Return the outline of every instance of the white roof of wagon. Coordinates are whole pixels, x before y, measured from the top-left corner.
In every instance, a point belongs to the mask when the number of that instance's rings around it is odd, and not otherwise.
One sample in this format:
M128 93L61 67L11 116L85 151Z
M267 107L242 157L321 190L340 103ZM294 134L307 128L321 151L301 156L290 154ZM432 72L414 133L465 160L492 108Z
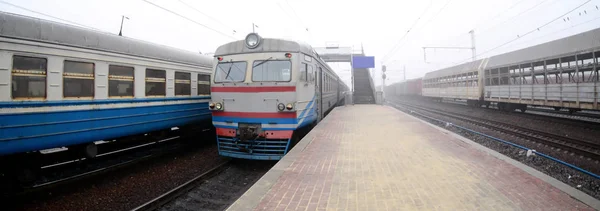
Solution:
M423 79L425 80L433 78L443 77L445 76L456 75L471 72L477 71L481 64L485 60L482 59L474 61L465 63L455 66L442 69L427 73L425 75Z
M494 56L490 57L485 69L502 67L522 63L539 61L545 59L577 53L600 48L600 28L585 32L545 43L522 49ZM425 74L424 79L427 79L452 75L468 72L471 70L474 71L483 60L481 59L476 61L462 64L438 70Z
M489 62L487 68L495 68L520 63L537 61L553 57L562 56L575 53L600 48L600 28L592 30L567 37L552 41L530 47L491 57Z
M10 13L0 12L0 37L4 37L63 45L117 53L167 61L207 67L212 67L212 58L199 54L179 49L134 39L74 26L31 17L14 14Z

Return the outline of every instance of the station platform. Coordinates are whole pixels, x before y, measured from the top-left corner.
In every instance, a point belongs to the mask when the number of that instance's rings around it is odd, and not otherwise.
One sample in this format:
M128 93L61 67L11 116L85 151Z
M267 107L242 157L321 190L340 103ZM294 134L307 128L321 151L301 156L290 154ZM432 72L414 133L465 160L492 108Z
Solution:
M520 163L455 134L387 106L377 105L349 105L336 108L308 134L281 160L227 210L434 210L595 210L590 206L577 199L578 195L583 193Z

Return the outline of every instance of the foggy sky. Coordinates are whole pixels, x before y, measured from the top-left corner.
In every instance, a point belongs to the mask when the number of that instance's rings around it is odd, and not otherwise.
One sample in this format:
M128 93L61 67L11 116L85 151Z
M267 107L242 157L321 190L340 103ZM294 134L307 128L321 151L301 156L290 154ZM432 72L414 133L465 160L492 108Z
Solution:
M420 1L410 0L385 1L381 0L361 1L327 0L257 0L253 1L235 0L208 1L186 0L147 0L153 3L178 13L199 23L194 23L158 8L142 0L0 0L110 33L118 34L122 15L129 17L123 25L123 35L129 37L170 46L194 52L210 53L215 51L218 46L236 39L243 39L252 29L252 22L257 25L256 31L263 37L282 38L305 41L316 47L337 42L340 46L352 46L359 49L362 43L365 53L376 58L375 78L376 84L381 84L380 68L384 57L389 58L384 62L388 67L388 84L402 80L402 67L406 66L408 79L422 77L424 73L468 61L471 56L471 50L427 50L427 64L423 60L423 46L442 46L471 47L471 38L467 32L475 28L475 40L478 53L484 52L538 27L574 8L587 0L427 0ZM589 30L600 26L600 12L597 8L598 1L594 0L567 15L568 21L559 20L506 46L479 56L485 57L534 45ZM0 10L61 22L63 21L0 3ZM349 65L336 63L330 65L349 85L350 79ZM394 46L398 47L394 54L389 54ZM198 24L212 28L208 29Z

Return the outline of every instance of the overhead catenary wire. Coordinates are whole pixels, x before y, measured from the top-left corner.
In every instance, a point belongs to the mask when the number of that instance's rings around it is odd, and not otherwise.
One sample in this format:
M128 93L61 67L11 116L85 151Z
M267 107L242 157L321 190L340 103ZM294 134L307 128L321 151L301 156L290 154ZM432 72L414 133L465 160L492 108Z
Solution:
M425 23L424 24L421 28L423 28L428 25L431 21L435 20L441 13L453 0L448 0L436 13L436 14Z
M553 31L540 36L535 37L531 39L524 41L526 42L530 42L530 41L539 39L545 37L571 29L582 25L588 24L594 21L600 20L600 16L599 16L589 20L579 23L575 24L568 27ZM509 46L511 46L510 44Z
M305 24L304 24L302 20L297 14L295 11L295 9L291 6L287 0L285 0L285 3L289 6L292 11L292 13L297 20L303 28L307 30L308 32L308 29Z
M187 20L200 26L210 30L224 36L234 40L237 40L237 38L210 27L204 24L198 22L192 19L173 11L156 4L147 0L142 0L145 2L154 6L170 13L177 16Z
M565 13L541 25L523 34L519 35L515 38L499 45L490 49L487 50L476 55L478 58L481 54L482 55L497 49L511 43L532 33L538 31L542 28L565 16L591 2L593 0L587 0L581 4ZM469 58L464 60L458 63L463 63L471 59L472 58Z
M234 28L228 25L213 17L205 13L193 6L187 3L182 0L178 0L180 3L193 10L207 17L213 21L225 27L231 29L234 33L238 32Z
M6 4L23 10L34 13L40 15L52 18L58 20L74 25L85 28L103 32L102 30L88 26L71 21L47 14L30 9L17 5L7 2L0 0L0 3Z
M438 17L441 13L453 0L448 0L436 13L436 14L431 17L433 18L428 19L427 22L426 22L422 25L420 29L424 28L426 26ZM402 45L401 45L396 48L396 50L388 57L392 57ZM384 57L384 62L390 58L385 59ZM403 44L406 43L405 41Z
M426 8L411 25L407 31L399 40L396 45L393 46L383 57L382 63L387 61L395 52L402 42L411 31L416 25L422 17L429 9L433 4L433 3L431 0L429 4Z
M529 8L510 18L481 31L477 31L478 34L482 34L494 28L504 24L525 13L534 9L549 0L542 0L542 1L532 7ZM501 15L514 8L521 3L527 1L525 0L520 0L513 4L509 7L501 12L492 17L480 22L474 27L473 26L472 30L475 31L488 22L495 19ZM468 34L469 33L461 33L457 35L443 41L441 42L444 43L453 40L455 40Z
M542 0L537 4L527 9L508 19L483 30L479 30L478 33L478 34L482 34L491 30L497 27L505 24L512 21L516 18L532 10L549 1L550 0ZM556 2L556 0L552 0L555 2Z
M286 0L285 1L285 2L291 10L292 11L293 17L289 14L287 10L283 8L279 1L278 3L277 1L277 6L281 9L283 13L285 13L288 18L293 21L302 28L302 31L305 31L308 35L311 42L313 37L311 32L308 27L297 14L293 6Z
M521 0L511 5L511 6L495 15L491 18L489 18L477 24L476 25L473 29L473 30L477 29L485 23L490 20L494 20L495 19L501 15L512 9L516 6L523 2L528 1L526 0Z

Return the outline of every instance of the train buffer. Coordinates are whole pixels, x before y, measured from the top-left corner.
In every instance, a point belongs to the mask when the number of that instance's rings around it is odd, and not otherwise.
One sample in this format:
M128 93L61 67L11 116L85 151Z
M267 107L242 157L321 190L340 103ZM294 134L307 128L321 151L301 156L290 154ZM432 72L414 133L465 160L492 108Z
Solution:
M514 161L455 134L387 106L375 105L348 105L336 108L292 149L289 153L235 202L227 210L593 210L594 208L576 199L576 194L583 194L577 190L561 188L562 183Z

